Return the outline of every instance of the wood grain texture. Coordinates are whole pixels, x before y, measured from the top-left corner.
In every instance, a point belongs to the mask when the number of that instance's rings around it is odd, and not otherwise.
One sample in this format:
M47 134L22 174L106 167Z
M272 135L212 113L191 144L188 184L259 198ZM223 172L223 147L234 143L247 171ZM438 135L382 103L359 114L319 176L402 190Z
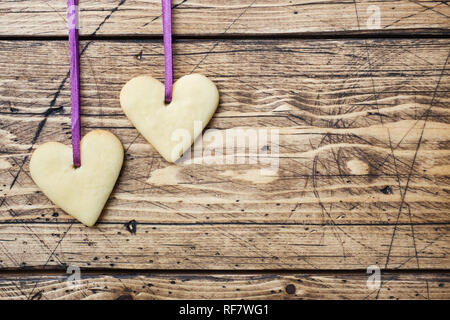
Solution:
M0 244L0 268L62 269L72 264L85 268L241 270L281 269L364 269L376 263L383 269L444 269L449 267L449 125L448 108L450 84L448 57L450 41L446 39L344 40L286 40L215 40L177 41L174 46L175 79L189 72L200 72L211 78L218 86L221 96L220 106L209 127L224 133L243 128L279 130L279 152L261 157L261 161L279 158L279 170L274 177L261 176L259 171L266 163L209 165L186 162L179 166L168 165L136 131L121 112L117 96L123 84L132 77L146 72L163 79L163 49L160 41L90 41L81 43L82 132L103 127L117 134L126 149L126 161L120 178L96 229L82 227L52 205L36 187L29 176L28 162L32 149L46 141L70 142L70 123L67 46L64 41L4 41L0 42Z
M377 265L386 269L438 269L447 268L450 262L448 257L449 231L448 225L370 225L358 226L333 224L321 225L252 223L248 224L212 223L138 224L136 234L131 234L124 224L103 224L91 229L75 224L35 224L0 224L1 267L5 269L64 269L69 265L85 268L154 269L166 270L179 269L202 270L259 270L263 269L280 270L311 270L364 269L371 265Z
M377 33L384 32L425 34L449 32L450 27L449 20L450 8L445 1L366 1L314 1L296 0L292 1L264 0L174 0L173 5L173 32L177 35L209 35L213 36L224 35L314 34L359 33ZM80 1L80 35L162 35L160 0L102 0L100 1ZM65 36L67 32L66 0L48 1L43 0L11 1L2 0L0 4L0 36ZM379 25L374 19L379 12Z
M69 281L69 274L8 274L0 276L0 299L25 299L42 300L65 299L221 299L409 299L450 299L450 277L448 273L382 273L380 289L367 288L368 275L363 272L357 273L285 273L279 274L271 273L234 274L212 273L186 273L180 274L174 273L110 274L112 275L87 274L81 273L81 280L77 282Z

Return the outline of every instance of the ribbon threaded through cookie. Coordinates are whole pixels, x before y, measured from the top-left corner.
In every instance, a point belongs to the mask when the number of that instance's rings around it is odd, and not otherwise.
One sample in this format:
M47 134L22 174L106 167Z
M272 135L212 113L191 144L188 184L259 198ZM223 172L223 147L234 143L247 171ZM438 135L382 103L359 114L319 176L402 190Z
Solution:
M81 163L80 140L81 140L80 111L79 75L79 63L78 40L78 0L68 0L67 4L68 8L68 23L70 64L70 76L71 98L71 112L72 134L73 163L74 167L80 167Z
M163 30L164 47L165 69L165 102L169 104L172 100L173 73L172 60L172 41L171 18L171 0L162 0L162 8Z

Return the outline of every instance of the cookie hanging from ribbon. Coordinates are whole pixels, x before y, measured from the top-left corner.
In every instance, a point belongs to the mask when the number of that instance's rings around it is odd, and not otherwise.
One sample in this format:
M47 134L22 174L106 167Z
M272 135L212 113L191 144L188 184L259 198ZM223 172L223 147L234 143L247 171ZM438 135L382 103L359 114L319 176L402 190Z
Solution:
M219 93L214 83L205 76L198 74L185 75L173 84L172 57L171 6L171 0L162 0L163 34L164 39L165 73L165 81L164 85L159 81L148 75L139 76L130 80L122 89L120 96L120 104L125 114L135 127L154 148L169 162L174 162L181 157L186 150L190 148L192 144L209 122L218 107L219 101Z
M87 226L93 226L100 215L113 189L120 172L123 163L124 153L123 147L119 139L110 132L102 130L94 130L81 139L80 128L79 71L78 36L78 25L77 20L78 0L68 0L69 41L70 63L71 107L72 137L72 148L57 142L48 142L40 146L33 152L30 162L30 171L33 180L45 195L57 206Z

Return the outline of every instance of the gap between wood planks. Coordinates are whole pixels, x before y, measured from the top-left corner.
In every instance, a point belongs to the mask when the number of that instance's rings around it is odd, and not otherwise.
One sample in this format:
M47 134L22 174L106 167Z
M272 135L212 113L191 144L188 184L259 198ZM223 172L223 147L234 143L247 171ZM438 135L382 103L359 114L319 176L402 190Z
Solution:
M117 275L131 275L136 276L149 274L156 275L168 274L169 275L243 275L281 275L304 274L325 275L323 274L344 275L348 274L355 275L366 274L367 269L291 269L287 270L283 269L249 269L241 270L219 269L210 270L208 269L124 269L116 268L112 269L106 268L81 268L82 272L84 276L106 275L112 276ZM5 276L22 275L27 276L40 275L38 276L53 275L58 276L67 275L65 267L50 266L42 269L31 267L26 267L19 269L10 269L6 268L0 270L0 277ZM450 274L449 269L385 269L380 265L381 272L393 275L409 275L446 274Z
M409 33L394 31L381 31L377 32L363 31L322 32L318 33L307 33L303 34L293 33L285 33L281 34L277 33L253 34L243 35L245 34L232 34L184 35L172 35L173 41L182 40L215 40L219 41L234 40L276 40L280 39L293 40L339 40L380 39L450 39L450 34L449 30L443 29L418 29L416 30L408 30ZM79 41L103 41L126 40L132 41L135 40L162 41L163 35L138 35L79 35ZM66 36L16 36L0 35L0 41L64 41L69 38Z
M139 222L138 225L146 225L153 226L151 225L164 226L185 226L208 225L270 225L287 226L291 225L298 226L372 226L424 226L445 225L449 225L450 221L438 222L394 223L396 222L388 223L379 222L381 223L315 223L293 222L289 223L275 222L248 222L243 221L239 222L164 222ZM41 224L48 225L70 225L74 223L74 221L40 221L14 220L12 221L1 221L0 225L18 224L37 225ZM108 221L100 221L95 225L118 225L122 226L128 223L130 221L120 221L116 222Z

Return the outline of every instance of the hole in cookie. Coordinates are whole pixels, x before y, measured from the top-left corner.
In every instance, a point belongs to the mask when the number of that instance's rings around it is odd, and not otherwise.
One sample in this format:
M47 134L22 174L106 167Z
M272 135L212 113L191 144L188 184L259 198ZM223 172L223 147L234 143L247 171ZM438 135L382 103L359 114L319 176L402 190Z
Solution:
M167 106L171 103L173 99L172 94L170 94L166 92L165 91L164 98L164 102L165 106Z

